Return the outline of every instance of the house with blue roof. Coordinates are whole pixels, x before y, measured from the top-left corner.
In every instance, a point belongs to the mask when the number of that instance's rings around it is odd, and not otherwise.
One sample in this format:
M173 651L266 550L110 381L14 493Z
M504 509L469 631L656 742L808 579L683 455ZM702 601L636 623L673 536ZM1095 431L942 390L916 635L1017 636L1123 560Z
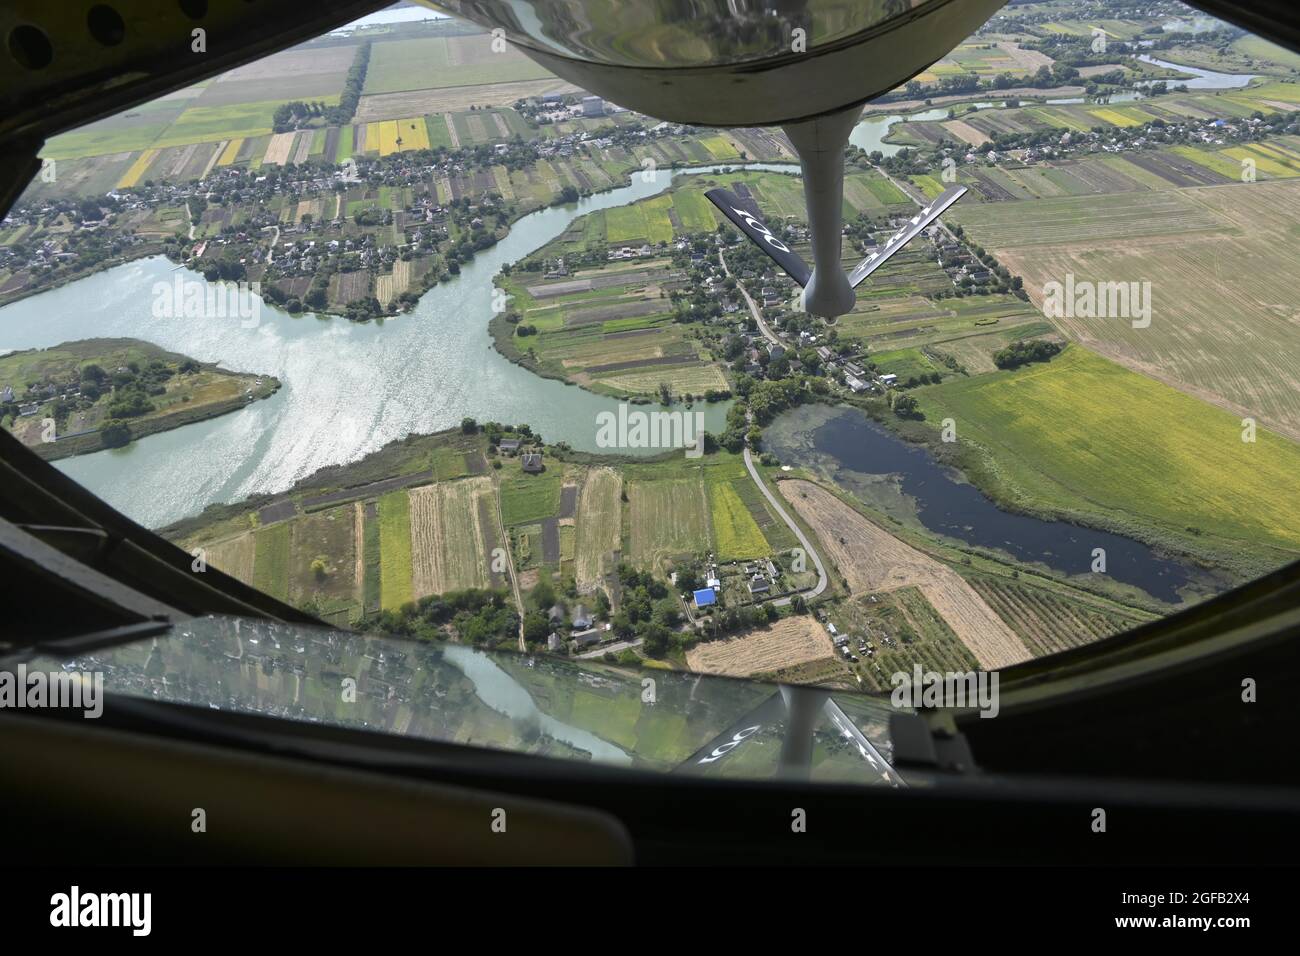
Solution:
M716 591L712 588L706 588L694 591L693 596L695 605L697 609L716 605L717 601L717 596Z

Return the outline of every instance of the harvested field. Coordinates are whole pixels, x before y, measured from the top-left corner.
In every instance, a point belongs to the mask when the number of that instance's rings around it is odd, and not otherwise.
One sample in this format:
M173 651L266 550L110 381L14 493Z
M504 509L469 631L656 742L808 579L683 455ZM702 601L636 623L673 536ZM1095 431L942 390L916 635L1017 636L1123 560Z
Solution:
M357 123L427 114L449 113L469 110L469 106L511 106L519 99L551 92L566 93L579 93L578 88L557 77L544 79L504 83L495 83L437 89L423 89L362 96L355 117ZM448 116L448 128L452 125Z
M254 570L255 538L251 531L232 538L206 545L206 559L209 564L249 585L254 585Z
M1032 656L1026 646L963 578L950 568L892 536L825 489L807 480L779 481L778 488L822 542L826 554L842 574L852 592L888 591L907 586L917 586L985 670L1001 668Z
M483 476L419 487L409 491L411 528L412 586L414 598L467 588L486 588L492 585L489 569L488 542L501 539L496 528L482 526L481 499L494 500L492 479Z
M370 291L370 273L363 271L337 273L330 281L330 301L345 305L357 299L366 297Z
M710 548L710 533L709 509L702 480L697 477L650 481L632 481L628 483L631 560L638 566L648 568L668 556L702 551Z
M309 130L298 133L293 152L290 159L293 163L298 164L305 162L309 157L315 133Z
M710 389L724 389L729 385L722 371L714 364L697 363L693 365L679 366L651 372L622 372L599 379L601 384L633 394L654 394L661 384L667 384L673 394L693 393L698 395Z
M766 628L737 637L699 644L686 652L687 667L694 672L740 677L773 672L827 658L834 658L834 646L824 627L810 616L800 615L780 620Z
M338 75L338 85L324 85L313 97L341 90L342 80L351 66L356 52L356 45L342 45L330 47L315 47L311 49L291 49L258 59L220 75L205 89L205 93L214 87L245 81L260 81L265 92L265 82L280 83L290 77ZM265 95L256 98L264 99Z
M621 544L622 506L620 495L622 488L622 477L614 468L602 467L590 470L581 489L577 510L575 574L579 592L587 592L595 589L606 574L613 571Z
M991 141L989 136L965 122L960 120L953 120L942 123L942 127L959 140L977 147Z

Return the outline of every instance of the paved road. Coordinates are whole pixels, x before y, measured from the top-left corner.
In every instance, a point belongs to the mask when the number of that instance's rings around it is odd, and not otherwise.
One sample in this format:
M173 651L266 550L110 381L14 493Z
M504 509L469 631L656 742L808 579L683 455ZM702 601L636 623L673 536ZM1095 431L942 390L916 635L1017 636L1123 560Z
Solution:
M824 592L828 584L828 577L820 557L801 528L788 514L783 506L765 484L754 465L750 450L747 446L743 452L744 462L752 479L780 517L795 535L806 553L813 561L819 576L817 585L803 596L813 599ZM737 279L737 286L764 336L776 344L782 344L762 319L761 312L741 282ZM790 604L791 597L783 597L769 602L777 606ZM731 275L721 250L719 250L719 258L725 273Z
M737 286L740 291L757 323L759 330L771 343L783 346L784 344L765 322L762 317L761 312L741 281L737 279ZM719 253L719 259L726 275L731 276L728 266L720 248Z
M579 659L588 659L602 657L607 653L614 652L618 652L627 649L638 647L643 643L643 639L639 638L629 641L622 641L600 647L574 656Z
M812 590L804 593L805 598L815 598L825 590L828 584L828 577L821 559L800 526L791 519L783 506L763 482L753 462L750 450L747 446L743 452L744 461L752 479L780 517L793 532L808 556L812 559L818 573L818 583ZM773 605L782 606L790 603L791 597L784 597L772 601Z

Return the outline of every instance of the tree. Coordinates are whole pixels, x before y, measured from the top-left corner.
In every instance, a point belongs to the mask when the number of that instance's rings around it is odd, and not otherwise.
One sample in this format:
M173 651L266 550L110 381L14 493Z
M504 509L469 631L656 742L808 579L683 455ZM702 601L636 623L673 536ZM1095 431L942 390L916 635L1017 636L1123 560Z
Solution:
M541 642L549 636L550 627L548 618L539 611L532 611L525 615L523 622L524 637L527 642Z
M548 579L542 578L533 588L531 594L533 602L537 607L549 608L556 603L556 594L552 584Z
M918 404L917 400L914 396L906 395L899 395L895 397L893 404L893 410L897 416L905 418L916 416L918 411Z
M643 649L650 657L661 657L667 652L670 642L671 632L661 624L651 623L644 627L642 634L643 640Z
M113 420L107 423L101 431L101 440L105 448L112 448L123 447L131 441L131 433L128 423Z

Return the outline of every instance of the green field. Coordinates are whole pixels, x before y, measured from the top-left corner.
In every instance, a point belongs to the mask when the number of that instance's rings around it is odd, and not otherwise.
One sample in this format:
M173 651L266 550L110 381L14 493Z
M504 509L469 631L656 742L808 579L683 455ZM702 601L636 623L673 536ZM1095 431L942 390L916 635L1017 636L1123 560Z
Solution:
M382 609L396 609L413 598L411 563L412 553L409 497L405 490L397 490L384 495L378 500L381 565L380 595Z
M717 547L717 558L722 561L748 560L768 555L772 550L750 512L730 483L712 480L709 485L712 524Z
M502 478L500 486L501 507L503 523L508 527L532 522L555 515L558 509L562 475L560 471L553 468L542 474L526 474L519 470L517 465L511 465L515 472Z
M289 599L289 571L292 551L291 546L290 523L280 522L269 527L259 529L255 536L254 584L259 590L285 601Z
M604 211L608 240L611 244L626 243L635 241L655 243L672 241L674 230L668 214L673 205L673 197L666 195L643 200L628 206L615 207Z
M552 74L511 47L500 53L491 51L491 37L485 33L467 36L418 38L375 42L372 47L364 89L365 95L425 89L436 89L549 78Z
M1243 442L1240 418L1117 365L1079 346L1071 346L1049 363L951 381L916 392L928 420L954 418L959 439L975 443L988 454L988 476L996 476L999 497L1023 506L1065 514L1092 513L1108 517L1116 526L1137 530L1148 523L1169 537L1203 539L1211 550L1249 549L1276 565L1300 551L1300 513L1283 489L1293 487L1300 465L1300 445L1260 429L1255 443Z
M630 558L638 567L653 568L664 558L676 555L700 553L708 549L710 544L708 507L703 483L699 474L686 477L650 481L638 480L627 482L629 513Z

